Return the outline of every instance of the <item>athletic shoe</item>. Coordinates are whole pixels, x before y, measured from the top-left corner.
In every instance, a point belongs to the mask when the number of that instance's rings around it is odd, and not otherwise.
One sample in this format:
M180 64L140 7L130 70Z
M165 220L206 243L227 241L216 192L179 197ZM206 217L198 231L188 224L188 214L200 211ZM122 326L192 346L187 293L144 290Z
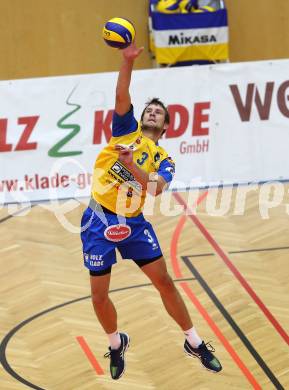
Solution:
M116 350L111 349L111 347L109 347L109 352L108 352L103 356L110 359L110 371L112 379L116 380L120 378L123 374L125 370L125 353L129 346L129 342L130 342L129 336L125 333L120 333L121 344L119 348Z
M184 344L184 352L191 357L196 357L200 359L202 365L208 370L216 373L221 371L222 367L218 359L214 356L212 352L215 352L215 349L209 343L205 344L203 340L202 343L198 348L194 348L190 345L188 341L186 340ZM210 349L207 348L208 345Z

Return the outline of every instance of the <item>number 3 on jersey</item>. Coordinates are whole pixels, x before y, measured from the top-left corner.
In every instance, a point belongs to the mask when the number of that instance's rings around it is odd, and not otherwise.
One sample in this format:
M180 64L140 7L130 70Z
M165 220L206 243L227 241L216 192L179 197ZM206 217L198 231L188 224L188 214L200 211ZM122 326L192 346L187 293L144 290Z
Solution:
M143 165L145 161L146 161L148 157L148 153L144 152L142 154L142 158L137 159L137 163L140 165Z
M152 245L152 248L153 250L158 248L158 246L151 234L149 230L147 228L146 230L145 228L144 233L147 237L147 241Z

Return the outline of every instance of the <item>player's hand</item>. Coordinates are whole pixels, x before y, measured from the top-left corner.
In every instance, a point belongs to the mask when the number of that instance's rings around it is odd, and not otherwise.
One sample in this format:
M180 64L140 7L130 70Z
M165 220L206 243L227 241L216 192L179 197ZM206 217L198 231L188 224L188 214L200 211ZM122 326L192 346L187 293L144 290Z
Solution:
M133 60L137 58L142 52L144 49L144 47L142 47L138 48L135 43L136 42L132 42L127 48L123 49L122 48L123 57L128 60Z
M132 165L133 163L133 152L130 148L125 145L121 145L117 144L116 146L115 144L115 150L117 150L119 154L119 156L118 160L122 163L128 167Z

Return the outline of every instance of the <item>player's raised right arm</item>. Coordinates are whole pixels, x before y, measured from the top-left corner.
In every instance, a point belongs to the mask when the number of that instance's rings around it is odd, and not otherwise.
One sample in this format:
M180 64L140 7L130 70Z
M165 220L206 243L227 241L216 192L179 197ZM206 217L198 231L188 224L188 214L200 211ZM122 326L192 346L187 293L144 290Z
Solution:
M143 47L139 48L136 47L135 43L133 43L125 49L122 49L122 53L123 57L119 73L118 78L116 89L115 110L117 114L122 115L126 114L129 110L131 105L131 99L129 91L129 88L131 80L131 76L133 68L134 60L140 55L144 48Z

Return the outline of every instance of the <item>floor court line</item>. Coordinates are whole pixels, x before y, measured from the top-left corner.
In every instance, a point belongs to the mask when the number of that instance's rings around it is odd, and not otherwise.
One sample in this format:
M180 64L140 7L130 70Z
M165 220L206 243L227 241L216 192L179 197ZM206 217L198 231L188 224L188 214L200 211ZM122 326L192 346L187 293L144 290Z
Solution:
M7 357L7 349L10 342L12 338L14 338L18 331L30 324L33 321L40 318L53 311L60 309L69 305L81 302L88 299L91 299L91 294L83 297L77 298L57 305L44 310L40 312L35 314L19 323L8 332L3 338L0 342L0 362L6 372L13 378L19 382L31 388L38 390L45 390L45 389L29 381L23 377L18 374L12 367ZM133 289L138 288L152 286L152 283L141 284L128 286L115 289L109 291L110 294ZM188 278L173 279L174 282L192 281L196 279L192 277Z
M247 337L225 308L221 302L216 296L212 290L193 264L190 260L190 256L182 256L182 259L187 267L194 276L198 281L204 290L221 313L225 319L230 325L243 344L252 356L261 369L271 382L277 389L284 390L284 388L281 384L277 378L260 355L256 350Z
M97 375L104 375L104 371L103 369L92 352L86 341L83 336L77 336L76 339L78 342L83 351L90 362L95 371Z
M222 343L229 354L238 367L243 373L246 378L250 383L255 390L263 390L253 375L238 355L234 349L213 320L199 301L186 282L181 282L180 285L188 297L192 302L203 317L207 322L213 331ZM183 228L186 220L186 216L184 214L180 219L173 234L171 241L171 247L170 247L172 267L176 278L182 278L183 276L179 264L177 256L177 246L180 235ZM207 195L207 191L201 195L197 201L197 206Z
M289 336L277 320L265 305L242 275L230 260L226 254L214 239L205 227L200 221L189 207L185 201L177 192L173 194L178 203L184 206L185 210L189 210L188 216L200 231L219 256L224 262L238 280L243 287L255 302L285 342L289 345Z
M245 250L233 251L228 251L228 254L243 254L259 252L267 252L285 250L289 250L289 247L287 246L285 247L281 247L263 248L258 248ZM202 253L190 255L190 257L204 257L215 256L215 253L213 252L209 253Z

